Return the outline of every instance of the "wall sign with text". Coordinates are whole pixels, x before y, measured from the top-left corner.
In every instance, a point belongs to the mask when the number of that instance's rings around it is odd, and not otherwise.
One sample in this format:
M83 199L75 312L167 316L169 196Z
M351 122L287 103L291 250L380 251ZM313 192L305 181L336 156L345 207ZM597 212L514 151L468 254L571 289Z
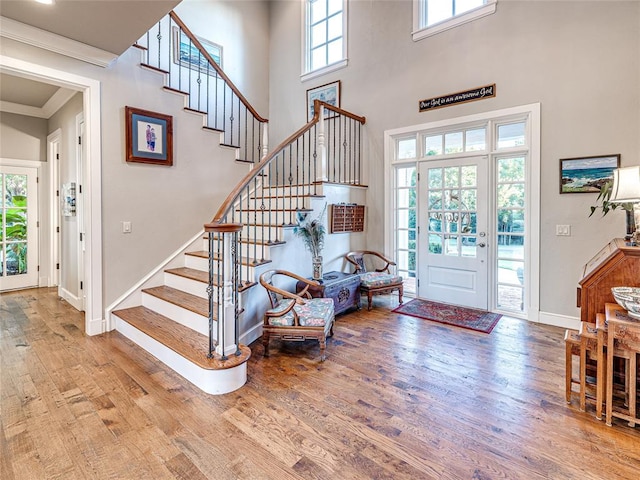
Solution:
M496 96L496 84L492 84L468 90L423 100L419 101L419 111L421 112L467 102L475 101L487 98L491 98Z

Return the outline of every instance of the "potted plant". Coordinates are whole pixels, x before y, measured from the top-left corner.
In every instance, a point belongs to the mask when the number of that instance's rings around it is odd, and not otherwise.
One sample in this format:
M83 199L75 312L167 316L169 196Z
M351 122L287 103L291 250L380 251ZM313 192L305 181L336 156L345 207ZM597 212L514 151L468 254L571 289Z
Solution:
M632 236L636 230L636 224L635 226L633 203L624 203L610 202L613 189L613 181L608 181L604 183L596 200L596 205L591 206L589 217L591 217L596 211L601 210L604 217L610 211L619 208L623 209L626 214L626 223L627 237Z
M294 230L294 234L302 239L303 243L312 256L313 280L321 280L323 274L322 269L322 250L324 246L324 239L326 231L325 227L322 221L327 204L315 219L309 219L306 213L297 213L298 224Z

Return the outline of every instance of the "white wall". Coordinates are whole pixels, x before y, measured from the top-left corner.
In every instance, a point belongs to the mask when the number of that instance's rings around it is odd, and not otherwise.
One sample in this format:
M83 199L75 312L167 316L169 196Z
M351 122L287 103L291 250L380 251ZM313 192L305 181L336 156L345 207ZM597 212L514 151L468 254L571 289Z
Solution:
M383 199L383 134L386 130L514 106L540 102L542 111L541 268L541 311L557 315L578 316L575 290L583 264L613 237L624 235L624 216L616 212L602 219L587 218L595 194L559 195L559 158L620 153L623 165L640 164L640 3L631 1L561 1L547 2L499 0L496 14L417 42L411 41L412 1L349 1L349 65L345 68L301 83L301 2L277 1L271 3L270 101L272 137L276 142L304 122L306 89L337 80L342 80L341 107L367 117L368 153L368 222L381 228L368 230L368 247L381 250L383 243L384 204ZM419 100L496 82L497 98L418 113ZM572 237L555 237L555 224L572 225Z
M23 160L46 161L46 150L47 120L39 118L4 112L0 112L0 158L7 158Z

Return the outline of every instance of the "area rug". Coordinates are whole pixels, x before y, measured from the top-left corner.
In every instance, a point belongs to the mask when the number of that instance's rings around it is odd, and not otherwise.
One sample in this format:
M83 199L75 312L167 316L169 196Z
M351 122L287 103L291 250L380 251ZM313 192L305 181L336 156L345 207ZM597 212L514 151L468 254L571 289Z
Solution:
M498 322L502 315L481 310L451 305L419 299L414 299L402 305L393 310L393 312L463 328L469 329L489 334Z

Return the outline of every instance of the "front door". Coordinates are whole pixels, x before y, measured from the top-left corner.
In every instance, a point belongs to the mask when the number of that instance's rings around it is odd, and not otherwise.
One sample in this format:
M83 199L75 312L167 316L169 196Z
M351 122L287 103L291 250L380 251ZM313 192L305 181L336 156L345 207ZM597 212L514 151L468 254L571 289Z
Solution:
M5 166L0 166L0 291L38 286L38 244L37 221L37 168L32 168Z
M468 157L443 161L425 162L420 163L419 200L419 248L418 259L419 297L434 301L483 309L487 309L488 304L487 231L487 157Z

